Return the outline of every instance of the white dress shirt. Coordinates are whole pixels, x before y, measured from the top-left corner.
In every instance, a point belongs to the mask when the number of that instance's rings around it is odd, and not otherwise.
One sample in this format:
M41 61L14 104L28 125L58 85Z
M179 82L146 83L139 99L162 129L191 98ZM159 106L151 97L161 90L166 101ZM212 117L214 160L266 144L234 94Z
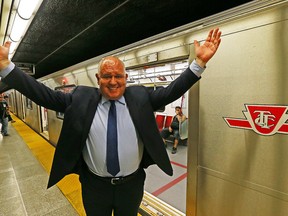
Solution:
M133 173L138 169L142 159L144 147L142 141L138 138L137 133L128 110L128 108L123 95L119 100L115 101L117 116L117 125L118 147L118 152L120 168L120 172L115 176L126 176ZM103 97L102 98L98 105L86 142L86 146L84 147L83 154L84 159L90 170L97 175L110 177L112 175L107 172L106 159L106 143L108 115L109 110L110 106L110 101Z

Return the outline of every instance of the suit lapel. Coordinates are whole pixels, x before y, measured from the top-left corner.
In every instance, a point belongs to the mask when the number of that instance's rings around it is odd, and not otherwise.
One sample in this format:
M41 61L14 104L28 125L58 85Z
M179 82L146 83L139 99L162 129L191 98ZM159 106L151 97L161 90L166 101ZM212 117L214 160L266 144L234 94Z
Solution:
M125 95L124 93L125 100L127 104L130 115L135 126L138 131L140 127L139 126L140 121L139 120L139 114L140 116L139 110L141 110L141 106L140 101L137 100L136 97L133 97L129 88L126 88Z
M88 136L88 134L96 112L98 104L101 98L101 96L99 93L98 89L95 89L96 93L91 96L89 100L86 109L87 107L87 112L86 110L85 115L84 120L85 118L83 130L84 135L82 136L85 141ZM81 143L83 143L85 144L84 140L83 139Z

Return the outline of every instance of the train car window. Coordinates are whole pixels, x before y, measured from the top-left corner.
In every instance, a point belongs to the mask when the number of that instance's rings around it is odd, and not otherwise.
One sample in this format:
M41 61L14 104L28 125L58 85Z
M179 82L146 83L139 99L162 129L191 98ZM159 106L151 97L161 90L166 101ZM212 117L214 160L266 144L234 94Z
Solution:
M157 83L157 85L166 85L168 84L178 77L189 65L189 64L187 59L179 61L166 63L159 63L156 65L146 65L141 67L135 68L130 68L126 69L129 78L128 83L140 84L144 85L148 85L152 83Z
M60 91L65 93L69 93L75 89L76 85L72 84L70 85L64 85L55 87L56 92L57 91ZM60 112L57 112L56 110L56 117L63 120L64 118L64 113Z
M26 97L26 108L32 110L33 108L32 104L32 100L30 100L30 99Z
M159 86L153 87L154 86L150 87L146 87L151 91L155 90L156 87L156 89L161 88L165 88L163 86ZM164 112L165 110L165 106L161 107L157 110L155 111L158 112Z

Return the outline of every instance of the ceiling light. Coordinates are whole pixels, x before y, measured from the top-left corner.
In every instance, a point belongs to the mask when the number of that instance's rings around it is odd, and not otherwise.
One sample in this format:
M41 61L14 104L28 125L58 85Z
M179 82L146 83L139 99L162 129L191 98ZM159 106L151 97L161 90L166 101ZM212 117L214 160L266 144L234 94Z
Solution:
M21 2L19 4L17 11L21 18L24 19L30 19L32 15L35 10L35 9L39 2L39 0L21 0Z
M13 25L10 36L10 40L11 38L12 42L16 42L20 41L20 40L23 35L25 30L26 30L27 24L29 21L30 20L25 20L20 18L19 14L16 14Z
M10 56L8 57L12 58L18 46L26 32L33 18L33 14L35 15L37 11L43 0L20 0L20 3L19 3L16 11L14 11L14 19L10 19L12 20L12 25L11 30L9 36L9 38L12 42L10 49Z

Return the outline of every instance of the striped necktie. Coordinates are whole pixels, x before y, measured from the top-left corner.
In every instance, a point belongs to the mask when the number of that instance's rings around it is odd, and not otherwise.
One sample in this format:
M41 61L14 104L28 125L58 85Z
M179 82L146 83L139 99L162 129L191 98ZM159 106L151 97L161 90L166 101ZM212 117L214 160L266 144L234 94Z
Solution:
M108 116L107 135L107 149L106 156L107 170L111 175L116 176L116 175L120 170L119 160L118 155L118 150L117 125L117 118L115 102L114 100L110 100L110 107Z

